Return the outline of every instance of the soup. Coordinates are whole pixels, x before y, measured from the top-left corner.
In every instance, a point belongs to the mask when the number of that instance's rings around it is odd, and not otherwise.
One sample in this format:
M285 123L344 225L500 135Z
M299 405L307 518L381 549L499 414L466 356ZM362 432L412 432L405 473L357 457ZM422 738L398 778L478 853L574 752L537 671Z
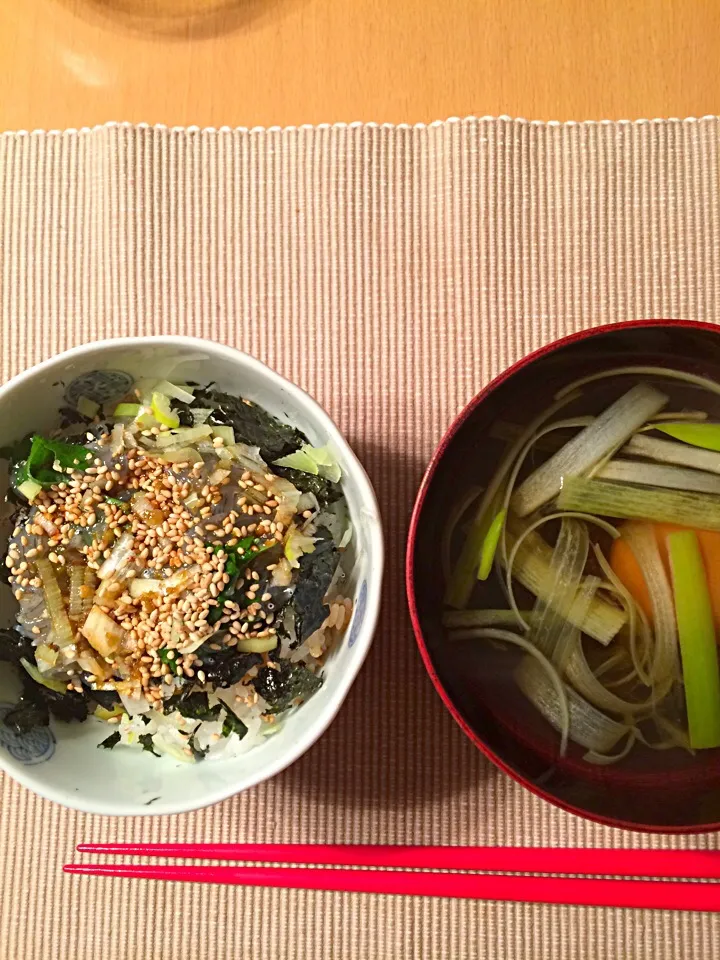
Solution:
M510 674L516 690L529 709L524 722L542 727L546 758L561 763L569 758L587 768L630 766L642 756L689 758L720 747L720 676L717 641L720 631L720 385L712 379L658 365L606 368L560 388L532 421L523 420L518 407L495 419L489 432L501 452L493 471L478 472L478 483L461 489L444 524L442 548L445 645L478 646L485 663Z

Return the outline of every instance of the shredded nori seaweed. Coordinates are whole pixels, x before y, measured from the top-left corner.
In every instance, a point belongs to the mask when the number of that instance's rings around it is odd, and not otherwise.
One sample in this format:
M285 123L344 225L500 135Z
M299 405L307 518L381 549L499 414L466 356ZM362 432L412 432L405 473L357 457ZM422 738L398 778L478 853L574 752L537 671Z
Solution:
M202 662L202 670L206 677L207 682L223 688L227 688L241 681L252 667L262 662L262 656L255 653L245 653L237 651L236 648L222 646L220 650L213 650L211 645L215 642L211 639L201 646L196 652L197 656Z
M324 507L340 499L343 495L342 486L322 477L291 468L276 465L272 465L271 469L274 474L287 480L303 493L311 493L315 495L320 506Z
M30 662L34 662L35 649L30 639L22 634L16 629L0 629L0 661L19 663L20 659L25 659Z
M216 390L207 389L196 393L193 407L213 409L207 422L212 425L232 426L236 441L260 448L260 455L268 463L294 452L308 440L296 427L284 423L254 403Z
M102 741L98 744L98 748L108 749L112 749L121 741L121 736L119 732L115 731Z
M316 539L314 552L305 554L299 559L299 575L292 602L296 617L296 632L301 643L320 627L329 614L329 607L324 601L339 561L339 553L329 532L326 527L318 527L315 534Z
M317 691L322 684L322 678L311 672L303 662L294 663L287 660L274 660L279 670L269 666L262 668L252 682L256 692L266 700L272 713L281 713L295 703L305 701Z

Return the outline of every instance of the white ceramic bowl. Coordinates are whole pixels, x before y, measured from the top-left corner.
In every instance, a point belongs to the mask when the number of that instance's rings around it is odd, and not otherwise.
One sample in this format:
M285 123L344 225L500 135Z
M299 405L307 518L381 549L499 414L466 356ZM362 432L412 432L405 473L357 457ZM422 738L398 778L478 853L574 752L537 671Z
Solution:
M223 800L275 775L301 756L323 733L337 713L369 650L379 610L383 562L383 536L376 498L365 471L329 416L304 392L254 358L219 343L184 337L152 337L96 342L72 349L19 375L0 388L0 445L19 439L31 431L43 432L57 425L65 386L79 375L98 369L124 371L136 378L153 376L216 383L220 389L251 399L304 432L314 445L331 444L343 472L343 485L353 524L353 617L339 647L327 661L322 689L290 716L280 732L239 758L184 764L127 749L97 750L97 745L107 734L108 726L92 717L80 725L51 722L51 726L19 738L0 723L0 766L15 779L42 796L82 811L112 815L154 815L184 812ZM20 687L10 666L0 663L0 709L16 700ZM14 600L6 590L0 608L9 621Z

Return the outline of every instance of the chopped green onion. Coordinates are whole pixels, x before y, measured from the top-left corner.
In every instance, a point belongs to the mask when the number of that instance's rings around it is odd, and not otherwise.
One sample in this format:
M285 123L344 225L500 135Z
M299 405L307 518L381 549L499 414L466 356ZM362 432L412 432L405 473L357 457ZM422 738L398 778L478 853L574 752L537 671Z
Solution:
M557 501L559 508L569 510L579 510L606 516L631 519L641 519L711 530L720 530L720 497L710 494L661 489L656 487L643 487L615 482L575 477L569 477L565 481Z
M179 427L179 417L176 412L172 410L169 398L165 395L157 392L153 392L151 402L151 410L153 415L161 425L171 429Z
M487 579L491 572L496 551L507 513L504 508L496 514L484 539L482 544L478 574L478 579L483 581Z
M278 643L278 637L274 635L268 637L240 638L237 644L237 650L246 653L263 653L268 652L276 648Z
M75 620L79 619L82 614L83 601L82 588L84 586L85 570L85 566L80 564L73 564L69 570L69 577L70 585L68 611L70 616Z
M203 457L192 447L176 447L172 448L164 448L155 454L157 458L166 462L175 463L181 463L185 462L190 464L203 463Z
M667 403L668 397L649 385L638 384L612 404L529 476L514 493L511 500L512 509L521 517L528 515L554 497L561 488L565 478L584 474L621 446L640 427Z
M194 398L194 394L183 386L174 384L166 380L158 382L154 387L154 391L172 399L178 400L187 404L193 402Z
M341 469L327 446L315 447L305 443L299 450L276 461L275 465L291 468L322 477L333 482L339 482L342 476Z
M207 408L193 407L190 411L193 418L194 425L196 426L205 424L213 412L212 408Z
M713 451L720 452L720 424L714 423L664 423L655 425L655 429L687 444Z
M42 484L32 479L27 479L17 487L19 493L32 503L35 498L43 489Z
M114 408L113 416L116 417L122 418L126 417L134 419L138 416L141 410L141 405L137 403L120 403Z
M78 399L76 406L79 413L89 419L93 419L99 411L100 407L98 403L86 397L81 395Z
M682 531L667 535L667 543L671 568L682 663L684 688L688 719L690 746L697 749L720 747L720 673L711 602L698 539L694 531Z
M317 462L311 458L307 452L303 448L276 461L275 465L287 467L314 475L318 475L319 469Z
M63 682L59 680L54 680L41 674L37 667L27 660L21 657L20 663L33 680L49 689L62 694L67 694L67 682Z
M233 426L212 426L212 435L223 440L224 444L229 445L233 445L235 442L235 436Z
M177 446L181 444L191 444L203 439L208 438L212 436L213 430L209 425L199 425L199 426L179 428L165 433L157 437L154 445L158 448Z

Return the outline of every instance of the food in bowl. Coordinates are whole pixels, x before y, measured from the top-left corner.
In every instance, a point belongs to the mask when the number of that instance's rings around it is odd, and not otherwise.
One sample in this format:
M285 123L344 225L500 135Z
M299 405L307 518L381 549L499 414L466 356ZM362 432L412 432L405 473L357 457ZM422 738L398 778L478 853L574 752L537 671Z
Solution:
M60 428L46 435L34 434L5 452L8 462L14 525L4 566L18 605L16 626L0 636L1 659L15 663L24 684L21 699L4 717L3 724L20 735L55 719L84 721L91 714L104 720L112 730L99 746L111 749L121 744L183 761L235 757L277 731L292 708L313 695L322 683L322 665L349 623L353 602L342 593L347 573L343 558L352 536L340 469L329 447L311 446L301 432L250 401L214 388L160 380L134 380L123 373L104 370L79 376L67 387Z
M446 642L464 639L492 645L507 657L518 690L556 733L555 760L574 750L582 765L633 765L637 752L698 752L720 748L720 677L717 642L720 626L720 425L717 421L720 385L715 379L665 366L623 365L594 372L564 385L530 422L495 420L490 432L507 447L487 483L463 490L446 521L443 548Z

